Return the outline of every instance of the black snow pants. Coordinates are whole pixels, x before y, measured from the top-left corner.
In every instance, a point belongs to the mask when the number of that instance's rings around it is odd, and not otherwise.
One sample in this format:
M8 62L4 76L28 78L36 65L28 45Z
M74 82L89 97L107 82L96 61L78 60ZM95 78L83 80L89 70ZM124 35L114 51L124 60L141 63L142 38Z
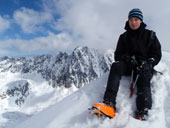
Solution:
M118 92L119 86L120 81L122 76L125 75L131 75L132 71L132 68L122 61L118 61L120 62L114 62L111 67L110 72L108 79L106 90L104 96L104 101L108 101L115 105L116 105L116 97ZM138 111L142 111L146 109L151 109L152 105L151 91L150 82L151 79L153 75L153 71L149 71L139 75L136 85L137 87L137 91L136 106ZM127 91L129 91L128 89Z

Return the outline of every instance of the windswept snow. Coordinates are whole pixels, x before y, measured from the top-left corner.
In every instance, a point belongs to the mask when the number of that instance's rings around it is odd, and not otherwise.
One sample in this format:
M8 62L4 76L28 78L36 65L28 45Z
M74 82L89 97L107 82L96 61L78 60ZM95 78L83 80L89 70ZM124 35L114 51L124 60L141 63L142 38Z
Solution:
M59 87L54 89L52 86L49 86L48 82L43 79L41 75L34 73L22 75L20 74L15 74L8 72L4 72L6 73L0 73L0 84L1 82L0 91L0 128L13 128L24 121L31 117L31 116L56 103L63 99L65 97L71 94L75 91L78 89L74 86L68 89L64 87ZM16 101L20 100L19 101L21 100L22 105L18 105L17 106ZM26 93L24 92L27 91Z
M163 75L158 74L154 76L151 83L152 85L152 89L153 105L152 110L149 111L149 115L147 121L140 121L133 118L133 114L136 108L135 104L135 100L136 96L135 95L129 100L129 90L130 78L126 77L123 77L120 84L120 87L117 99L117 105L118 111L117 116L113 119L98 119L88 114L88 107L91 107L95 103L102 100L104 93L108 77L108 73L104 75L95 81L84 87L80 89L76 92L57 103L38 113L27 120L21 124L16 126L15 128L81 128L108 128L112 127L117 128L170 128L170 107L169 103L170 97L169 99L170 93L170 70L169 72L170 67L165 60L161 60L163 61L155 68L163 73Z
M118 94L117 99L117 106L118 112L115 118L111 119L99 119L88 114L88 108L92 106L96 102L102 101L105 90L108 77L108 73L105 74L98 79L83 87L78 90L74 87L67 89L63 87L56 88L55 90L50 86L46 86L49 84L41 78L38 74L28 74L24 76L18 75L14 75L8 72L5 74L1 74L0 82L4 84L17 80L24 79L29 83L30 94L26 98L25 103L20 107L14 104L13 105L4 99L0 101L0 110L1 108L0 117L0 128L81 128L122 128L170 128L170 104L169 106L170 98L170 53L163 53L163 57L159 65L154 68L163 73L163 75L159 74L155 75L151 81L152 91L153 104L152 108L149 112L149 115L147 121L140 121L133 118L133 115L136 108L135 102L136 94L129 100L129 92L130 77L122 77ZM2 92L9 86L0 86L0 92ZM4 81L8 79L8 82Z

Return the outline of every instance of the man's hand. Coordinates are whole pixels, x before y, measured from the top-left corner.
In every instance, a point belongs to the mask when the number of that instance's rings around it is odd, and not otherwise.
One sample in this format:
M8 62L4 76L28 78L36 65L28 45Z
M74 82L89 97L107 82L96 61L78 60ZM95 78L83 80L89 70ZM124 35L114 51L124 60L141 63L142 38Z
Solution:
M153 68L153 64L155 60L153 59L155 58L150 58L146 61L143 61L141 65L138 67L137 66L137 70L136 68L138 74L143 74L144 75L146 73L151 72L151 71Z
M135 68L137 66L137 62L134 56L130 56L126 55L127 56L122 57L122 60L126 63L133 68Z

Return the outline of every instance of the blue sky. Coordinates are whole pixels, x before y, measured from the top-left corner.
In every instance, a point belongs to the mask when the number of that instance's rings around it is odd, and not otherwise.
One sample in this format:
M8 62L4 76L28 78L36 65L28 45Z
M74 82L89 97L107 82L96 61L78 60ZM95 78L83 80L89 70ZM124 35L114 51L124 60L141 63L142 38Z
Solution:
M20 56L29 54L44 53L53 52L53 50L37 48L36 50L29 50L28 51L29 47L25 49L20 48L17 46L22 44L20 43L17 44L18 41L16 41L17 40L22 41L24 46L24 43L29 43L29 41L39 38L49 37L49 33L56 34L60 33L60 30L56 29L54 23L55 25L55 19L56 21L59 17L58 13L52 14L52 12L48 12L48 8L46 11L45 9L43 0L0 0L0 24L1 22L0 29L0 56L8 55L11 56ZM12 43L13 41L17 43L16 44Z
M23 32L19 25L16 24L13 18L14 14L16 11L21 9L22 8L30 9L35 11L39 11L43 10L42 5L42 0L0 0L0 15L4 17L5 18L6 16L8 20L9 19L11 23L10 24L10 28L5 31L4 32L0 34L0 40L2 40L10 38L14 39L18 37L19 36L23 39L31 39L39 36L43 36L47 35L47 33L41 32L29 32L23 33ZM44 28L48 30L48 29L54 32L55 32L55 30L50 28L47 24L43 24Z
M128 12L133 8L139 8L142 10L144 17L144 21L148 26L149 29L156 31L158 38L161 42L163 51L167 51L170 52L170 41L169 37L170 29L170 18L168 17L170 14L170 7L169 9L170 1L168 0L149 0L151 1L145 0L100 0L0 0L0 57L5 56L19 56L35 54L52 53L56 53L59 51L69 51L73 50L76 46L87 46L91 48L104 49L115 49L119 35L124 32L124 26L127 19Z
M0 7L0 11L1 15L7 14L8 15L12 16L15 10L19 9L21 7L32 8L36 10L41 10L41 2L42 4L41 0L1 0L0 3L1 1Z

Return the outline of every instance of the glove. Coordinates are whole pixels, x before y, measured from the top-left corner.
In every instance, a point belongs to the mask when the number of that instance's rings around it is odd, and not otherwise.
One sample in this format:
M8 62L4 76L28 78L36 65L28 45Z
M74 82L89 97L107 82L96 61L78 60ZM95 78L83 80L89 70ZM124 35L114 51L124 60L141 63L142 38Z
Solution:
M147 73L150 73L152 71L154 62L156 60L154 58L150 58L146 61L143 61L141 65L138 67L137 68L137 73L139 74L143 74L143 75Z
M149 65L153 68L155 61L155 59L153 58L149 58L147 61Z
M123 56L122 59L123 61L133 68L137 66L137 64L136 60L134 56L130 57L132 56L125 55L127 56Z

